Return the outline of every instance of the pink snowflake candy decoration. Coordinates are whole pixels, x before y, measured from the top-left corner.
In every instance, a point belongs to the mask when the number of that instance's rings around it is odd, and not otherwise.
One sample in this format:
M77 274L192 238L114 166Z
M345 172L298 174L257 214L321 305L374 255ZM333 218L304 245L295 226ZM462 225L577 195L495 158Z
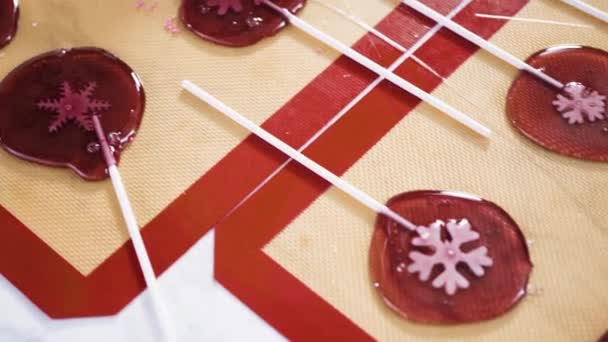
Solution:
M75 92L67 81L63 81L61 85L60 99L45 99L38 102L37 107L42 110L53 112L57 114L49 126L49 132L56 132L67 123L67 121L72 120L82 128L87 131L93 131L94 127L92 115L96 115L110 108L110 104L105 101L96 100L91 98L97 86L95 82L89 82L80 92Z
M238 13L242 11L243 7L242 0L208 0L207 5L214 7L218 7L218 15L225 15L229 10L233 10L233 11ZM255 5L261 5L265 0L253 0Z
M479 233L472 230L471 225L467 219L458 220L450 220L446 223L440 220L433 223L427 228L422 226L418 228L419 237L413 238L412 245L422 247L429 247L433 248L433 254L425 254L415 251L410 252L409 256L413 262L408 267L408 273L419 273L419 279L424 282L428 281L435 266L442 265L445 269L432 281L432 286L436 288L444 288L447 294L454 295L459 288L464 289L468 288L470 283L455 267L460 263L464 263L478 278L485 274L484 267L490 267L493 263L492 259L487 256L487 248L482 246L466 253L460 248L465 243L479 239ZM443 241L441 235L444 226L447 230L452 240Z
M586 118L590 122L594 122L597 120L604 120L606 111L605 104L606 97L600 94L598 91L590 89L579 83L569 83L564 87L563 92L557 95L557 99L552 102L555 107L564 119L568 120L568 124L583 124Z

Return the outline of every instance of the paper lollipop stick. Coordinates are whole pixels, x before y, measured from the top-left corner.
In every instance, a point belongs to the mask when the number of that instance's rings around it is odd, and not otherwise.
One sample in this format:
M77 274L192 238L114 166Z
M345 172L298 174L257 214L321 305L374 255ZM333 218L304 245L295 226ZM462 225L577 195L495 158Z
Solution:
M602 21L608 24L608 13L605 12L582 1L578 0L561 0L565 3L581 11Z
M375 28L368 24L360 18L341 9L337 7L330 4L325 3L319 0L313 0L322 6L332 11L345 18L369 32L400 52L404 53L409 50L406 48ZM440 79L445 80L444 78L425 62L411 53L411 59ZM388 70L392 72L394 71L389 66ZM471 0L465 2L469 4Z
M441 24L453 32L490 53L515 67L520 70L526 71L544 81L550 85L559 89L563 88L564 84L543 72L535 68L503 49L489 42L483 38L432 9L416 0L402 0L402 3L414 9L425 16Z
M360 53L319 30L293 14L288 10L277 5L268 0L263 0L263 4L283 15L292 25L345 55L370 70L383 77L395 85L417 97L422 100L481 135L485 137L490 137L491 130L442 101L383 67Z
M428 31L409 49L400 44L375 28L368 24L362 19L335 6L324 3L319 0L313 0L322 6L334 12L371 33L392 47L401 52L435 76L440 79L448 88L452 89L449 81L421 59L414 55L415 52L439 31L441 24ZM473 1L471 0L463 0L460 4L453 9L446 17L451 18ZM394 63L387 69L393 73L405 60L398 59L398 63ZM474 106L477 106L464 96L455 92L460 98ZM366 88L364 91L366 96L369 93ZM381 76L380 80L385 80Z
M95 132L99 140L101 151L108 167L108 171L128 232L133 244L137 259L144 277L154 308L158 316L158 320L160 325L160 329L164 335L166 341L174 341L173 330L170 326L167 312L158 290L156 277L148 254L141 235L134 212L131 206L122 178L120 174L111 148L107 140L98 115L92 115Z
M417 231L417 226L366 193L347 182L314 161L307 157L248 119L202 89L190 81L186 80L182 82L182 87L193 95L210 105L225 115L260 138L298 162L322 178L364 205L377 213L385 215L394 220L404 227L413 231Z

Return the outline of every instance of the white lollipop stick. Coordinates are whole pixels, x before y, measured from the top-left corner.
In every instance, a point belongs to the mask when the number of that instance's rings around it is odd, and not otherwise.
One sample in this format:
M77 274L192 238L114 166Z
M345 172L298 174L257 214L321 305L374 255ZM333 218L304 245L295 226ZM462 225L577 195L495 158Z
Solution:
M340 15L374 35L395 49L403 53L407 52L406 48L397 42L367 23L362 19L339 8L330 4L325 3L319 0L314 0L314 1L332 11ZM427 64L416 56L412 54L411 59L440 79L445 80L443 77ZM389 66L388 70L392 72L391 68Z
M542 19L532 18L516 17L512 16L494 15L490 14L476 13L475 16L480 18L501 20L510 21L518 21L528 23L546 24L551 25L564 26L582 28L592 28L591 25L572 23L559 21Z
M267 6L282 14L292 25L345 55L370 70L383 77L400 88L408 92L427 103L481 135L488 138L491 134L491 130L442 101L402 78L363 55L332 37L320 31L293 14L287 9L280 7L268 0L263 0Z
M388 207L361 190L357 188L293 148L217 99L190 81L182 81L183 88L198 98L207 103L246 129L310 170L359 202L376 212L387 216L406 228L413 231L418 231L416 225L401 216Z
M453 32L490 53L515 67L520 70L526 71L558 89L562 89L564 84L543 72L535 68L501 48L489 42L483 38L460 25L416 0L400 0L406 5L414 9L425 16L441 24Z
M561 0L565 3L581 11L602 21L608 24L608 13L603 11L584 2L579 0Z
M161 299L157 285L157 280L150 259L145 246L132 208L122 179L116 164L116 161L107 141L100 121L97 115L92 116L96 134L99 140L102 152L107 165L112 184L126 225L135 250L138 261L154 307L155 312L157 313L161 331L165 337L164 341L175 341L174 332L170 325L167 311Z

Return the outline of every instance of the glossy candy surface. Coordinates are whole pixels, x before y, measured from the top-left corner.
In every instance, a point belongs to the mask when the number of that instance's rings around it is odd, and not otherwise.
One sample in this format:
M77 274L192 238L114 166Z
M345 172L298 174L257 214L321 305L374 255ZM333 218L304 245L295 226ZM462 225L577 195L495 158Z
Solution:
M471 223L472 227L480 236L478 240L465 243L462 247L462 251L470 251L481 246L486 246L493 265L485 270L485 274L479 278L461 264L456 269L470 282L470 286L451 295L446 293L443 289L433 287L430 281L422 282L417 275L407 269L412 263L410 252L415 251L427 254L431 252L428 247L414 247L411 240L419 235L402 227L384 216L378 216L370 250L370 262L373 284L387 305L407 320L435 324L456 324L480 321L497 317L510 309L524 297L532 266L524 236L515 222L506 212L493 203L463 194L432 191L417 191L398 195L389 200L388 206L417 225L427 226L437 220L466 219ZM436 265L432 271L430 279L435 279L443 270L443 265ZM444 242L450 238L445 230L441 235Z
M144 112L145 96L141 81L128 65L106 51L96 48L76 48L52 51L30 59L9 73L0 84L0 142L5 149L20 158L46 165L70 168L87 180L100 180L106 178L106 164L101 154L97 137L93 128L92 115L98 115L117 160L124 148L134 137L139 127Z

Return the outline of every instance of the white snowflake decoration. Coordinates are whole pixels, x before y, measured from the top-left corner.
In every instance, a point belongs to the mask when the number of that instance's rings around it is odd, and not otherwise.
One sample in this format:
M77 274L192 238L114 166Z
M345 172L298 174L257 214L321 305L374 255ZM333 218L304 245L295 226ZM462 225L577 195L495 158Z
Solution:
M605 105L606 96L601 95L597 91L590 89L579 83L570 83L564 87L562 94L558 94L556 99L552 103L561 114L564 119L567 119L569 124L581 124L585 122L585 118L590 122L604 119L606 110Z
M425 282L429 280L433 268L437 265L443 265L445 270L433 280L432 286L436 288L444 288L447 294L454 295L458 288L467 289L471 283L455 268L460 263L464 263L476 276L480 277L484 275L485 271L483 267L490 267L493 263L492 259L487 256L487 249L484 245L469 252L462 251L461 246L465 243L479 239L479 234L471 229L471 225L467 219L458 220L450 220L446 223L440 220L436 221L428 227L418 227L418 236L411 241L414 246L429 247L433 248L433 254L428 255L415 251L410 252L409 256L414 262L408 266L408 272L413 273L419 272L419 279ZM443 241L440 234L445 226L451 238L451 241Z

